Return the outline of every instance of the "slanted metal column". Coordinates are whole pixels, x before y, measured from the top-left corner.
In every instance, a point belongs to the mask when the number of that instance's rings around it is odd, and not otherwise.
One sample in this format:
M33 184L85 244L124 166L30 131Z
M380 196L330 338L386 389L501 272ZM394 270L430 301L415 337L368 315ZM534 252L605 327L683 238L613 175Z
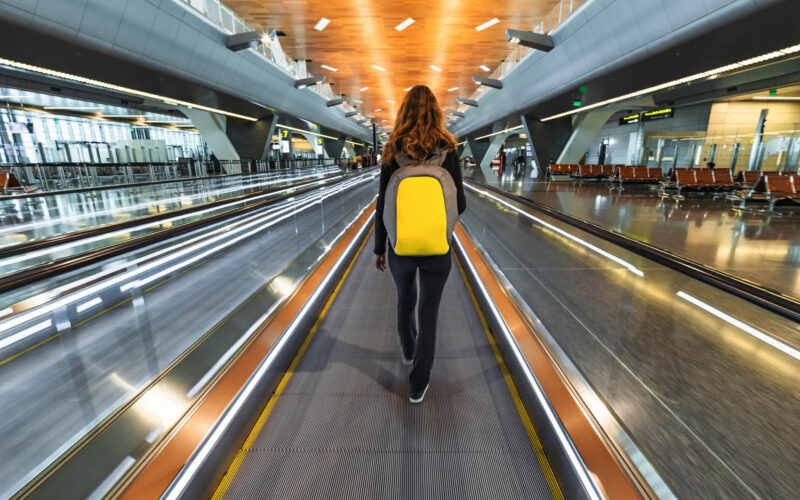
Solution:
M181 112L190 119L213 153L221 161L234 161L238 162L241 159L233 144L226 133L226 120L224 116L192 108L188 108L182 107ZM226 172L229 173L240 173L241 168L240 165L237 172ZM232 170L236 170L235 166Z
M749 159L748 166L748 171L760 170L762 153L763 137L765 124L769 109L762 109L760 115L755 133L751 150L751 154Z

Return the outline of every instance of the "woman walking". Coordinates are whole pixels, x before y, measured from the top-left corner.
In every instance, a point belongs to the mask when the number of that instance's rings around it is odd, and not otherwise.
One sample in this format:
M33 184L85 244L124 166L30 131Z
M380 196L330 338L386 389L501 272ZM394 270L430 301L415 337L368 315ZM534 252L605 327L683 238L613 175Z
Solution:
M451 267L450 240L455 219L465 210L466 204L454 137L445 129L442 113L436 97L428 87L419 85L414 87L407 93L396 118L394 129L383 151L375 224L375 266L380 272L386 269L388 240L388 264L397 289L398 305L397 325L404 364L411 366L409 377L410 401L417 404L423 400L429 384L435 349L438 308ZM417 294L417 273L419 273L419 298ZM417 305L417 318L413 317Z

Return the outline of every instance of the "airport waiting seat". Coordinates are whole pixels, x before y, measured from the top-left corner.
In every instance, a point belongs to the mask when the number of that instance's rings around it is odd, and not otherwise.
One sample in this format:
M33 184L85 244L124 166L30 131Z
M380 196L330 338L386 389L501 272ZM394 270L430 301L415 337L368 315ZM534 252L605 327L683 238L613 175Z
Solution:
M800 196L797 189L800 181L796 175L783 175L779 172L770 172L769 175L760 175L757 181L750 188L736 191L734 194L728 197L729 200L739 203L738 208L746 208L747 203L769 203L769 211L774 211L775 204L787 201L796 203L800 203Z
M605 174L603 171L603 166L595 164L591 164L589 165L580 165L577 170L571 173L570 176L574 179L581 180L592 179L601 180L607 178L611 174Z
M579 165L573 164L552 164L549 169L550 175L568 175L579 168Z
M765 184L767 195L767 200L769 203L769 210L773 211L775 203L789 200L796 203L800 201L800 196L798 193L796 183L797 177L792 175L774 175L770 176L764 176Z
M23 193L29 193L37 191L39 188L35 186L28 187L24 187L19 181L13 173L9 171L0 172L0 193L4 194Z
M725 168L718 169L713 169L714 184L718 191L729 191L735 189L736 185L735 184L732 176L729 170Z
M647 169L647 177L648 181L655 182L662 181L664 178L663 170L658 167L651 167Z

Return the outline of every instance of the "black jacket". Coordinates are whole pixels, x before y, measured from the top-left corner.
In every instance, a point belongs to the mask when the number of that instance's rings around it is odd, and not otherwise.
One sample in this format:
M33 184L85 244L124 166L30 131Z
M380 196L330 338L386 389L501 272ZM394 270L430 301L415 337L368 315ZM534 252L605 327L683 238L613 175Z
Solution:
M383 221L383 213L385 198L385 194L389 180L392 174L400 168L394 159L388 164L382 164L381 168L379 193L376 207L375 230L375 241L374 254L381 255L386 252L387 231ZM459 214L464 213L466 206L466 201L464 193L462 178L458 159L456 152L450 152L446 156L442 165L450 174L453 180L457 190L457 205Z

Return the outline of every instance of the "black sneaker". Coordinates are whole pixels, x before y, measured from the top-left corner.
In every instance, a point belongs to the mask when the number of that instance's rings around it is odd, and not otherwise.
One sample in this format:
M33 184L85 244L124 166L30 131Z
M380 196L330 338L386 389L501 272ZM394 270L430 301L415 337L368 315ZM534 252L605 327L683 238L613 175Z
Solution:
M411 392L410 397L410 402L414 404L418 404L422 402L428 389L429 385L429 383L421 392L417 393Z

